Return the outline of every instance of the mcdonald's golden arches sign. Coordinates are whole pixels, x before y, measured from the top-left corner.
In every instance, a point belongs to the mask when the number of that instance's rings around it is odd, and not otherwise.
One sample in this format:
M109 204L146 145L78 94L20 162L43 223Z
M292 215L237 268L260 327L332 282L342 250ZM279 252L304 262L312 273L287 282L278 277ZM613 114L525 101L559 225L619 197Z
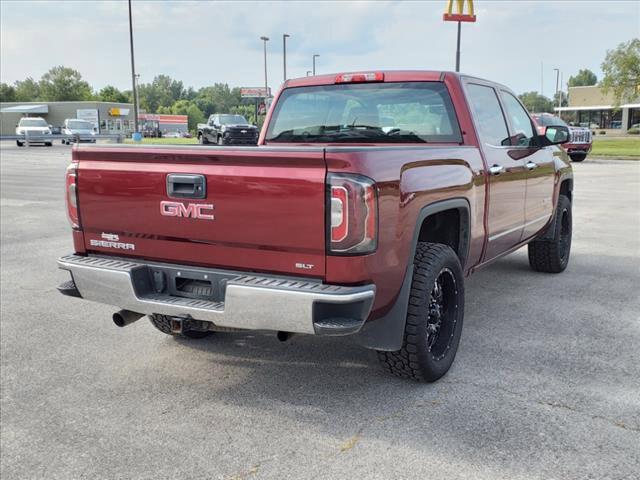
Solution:
M443 16L443 21L470 22L476 22L476 17L474 13L473 0L448 0L447 9ZM465 3L468 7L468 13L465 13ZM454 14L454 3L457 8Z

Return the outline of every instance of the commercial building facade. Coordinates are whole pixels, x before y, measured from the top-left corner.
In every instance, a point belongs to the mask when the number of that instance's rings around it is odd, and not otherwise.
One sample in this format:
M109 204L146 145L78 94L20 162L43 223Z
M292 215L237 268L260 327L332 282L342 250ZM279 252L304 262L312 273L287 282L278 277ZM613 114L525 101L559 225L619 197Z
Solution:
M117 134L128 135L132 133L134 125L134 112L132 104L124 103L87 101L71 102L7 102L0 103L0 135L14 135L16 125L22 116L41 117L55 128L61 127L66 118L78 118L93 122L95 130L101 134Z
M632 125L640 124L640 95L631 101L616 106L612 93L604 94L598 86L586 86L584 87L569 87L568 106L564 107L556 107L555 110L563 120L571 125L587 127L593 130L605 131L609 134L625 134Z
M139 116L140 129L143 133L147 131L158 130L163 135L171 133L176 133L183 134L188 132L188 115L157 114L141 113Z

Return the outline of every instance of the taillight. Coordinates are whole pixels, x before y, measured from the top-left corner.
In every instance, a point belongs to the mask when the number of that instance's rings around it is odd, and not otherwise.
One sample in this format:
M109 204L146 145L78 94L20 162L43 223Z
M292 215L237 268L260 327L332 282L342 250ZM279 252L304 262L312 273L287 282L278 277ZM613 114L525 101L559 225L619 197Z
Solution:
M377 227L378 223L377 194L375 183L370 179L361 175L349 174L329 174L327 179L328 185L328 207L329 213L328 252L334 254L363 254L375 251L377 244Z
M363 72L361 73L350 73L340 74L335 77L335 84L344 83L352 83L375 82L382 82L384 79L384 72Z
M73 229L80 229L81 227L80 223L78 199L77 186L77 170L78 164L74 162L67 167L66 174L66 201L68 217Z

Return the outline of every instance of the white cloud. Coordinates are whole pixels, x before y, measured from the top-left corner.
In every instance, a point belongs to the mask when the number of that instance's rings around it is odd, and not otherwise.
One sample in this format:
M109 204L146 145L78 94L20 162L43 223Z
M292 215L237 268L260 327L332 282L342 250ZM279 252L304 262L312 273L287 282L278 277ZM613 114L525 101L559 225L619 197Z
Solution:
M319 52L318 72L327 72L379 68L454 69L456 24L442 22L445 0L426 2L154 2L133 0L137 68L144 83L163 72L195 87L222 81L237 86L263 84L263 64L261 35L269 35L268 57L270 85L275 88L282 80L282 33L288 33L288 76L301 76L311 69L311 55ZM640 34L640 2L543 1L527 2L513 0L509 2L476 1L477 24L463 24L462 39L462 68L465 72L503 82L519 92L540 89L540 61L545 63L545 93L549 94L555 85L554 67L562 68L566 79L582 67L598 71L607 49ZM75 68L96 88L109 84L130 89L130 71L127 3L121 1L99 2L2 2L0 6L0 80L11 83L29 76L38 78L52 66L61 64Z

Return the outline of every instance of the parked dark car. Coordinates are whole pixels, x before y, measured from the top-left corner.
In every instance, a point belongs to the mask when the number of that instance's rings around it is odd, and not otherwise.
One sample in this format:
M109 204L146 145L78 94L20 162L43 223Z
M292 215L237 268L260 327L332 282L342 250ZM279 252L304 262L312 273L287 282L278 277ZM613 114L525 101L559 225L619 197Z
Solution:
M248 123L248 121L242 115L226 114L215 114L210 116L206 124L198 124L198 131L197 136L200 144L205 144L214 143L220 145L256 145L258 141L259 131L257 127Z

